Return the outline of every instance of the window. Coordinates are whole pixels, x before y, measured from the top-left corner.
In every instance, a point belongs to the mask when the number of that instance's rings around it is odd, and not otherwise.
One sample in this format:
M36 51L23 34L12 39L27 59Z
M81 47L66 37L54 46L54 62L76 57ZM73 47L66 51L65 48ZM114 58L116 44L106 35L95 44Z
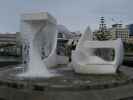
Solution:
M58 33L58 38L63 38L63 33Z

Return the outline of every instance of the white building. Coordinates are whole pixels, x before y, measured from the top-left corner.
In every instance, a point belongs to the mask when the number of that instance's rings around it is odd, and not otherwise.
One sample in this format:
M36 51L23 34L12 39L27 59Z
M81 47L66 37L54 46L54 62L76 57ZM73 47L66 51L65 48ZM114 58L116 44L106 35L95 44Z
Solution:
M112 28L107 29L109 30L112 37L112 39L120 38L125 42L127 42L129 38L129 32L128 28L122 26L122 24L114 24L113 23Z

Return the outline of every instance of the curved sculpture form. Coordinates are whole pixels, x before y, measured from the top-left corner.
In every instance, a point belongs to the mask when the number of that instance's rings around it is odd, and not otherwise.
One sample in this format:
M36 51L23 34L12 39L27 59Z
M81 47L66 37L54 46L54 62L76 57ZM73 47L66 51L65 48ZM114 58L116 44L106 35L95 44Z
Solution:
M122 62L123 58L123 45L121 39L114 40L102 41L93 41L92 38L92 34L89 28L86 29L89 30L84 33L79 41L79 42L75 51L73 51L72 56L72 61L74 70L78 73L87 74L114 74L116 71L118 67ZM106 61L100 57L96 56L94 52L96 48L113 48L115 52L115 56L113 61Z
M46 12L47 13L33 13L23 14L21 20L21 33L23 41L23 61L28 63L28 68L25 73L20 74L20 76L29 77L45 77L53 75L48 71L49 70L45 67L48 66L55 65L55 54L57 39L57 28L56 21L51 15Z
M49 55L47 59L44 59L44 63L45 63L47 67L52 68L57 67L58 64L67 64L69 61L68 57L64 55L58 55L57 52L57 48L58 50L57 45L59 44L57 44L55 49L54 50L51 54L50 57ZM58 33L65 33L63 34L69 33L69 31L65 31L68 29L64 26L62 25L57 25L57 29ZM59 39L58 38L58 40L59 40ZM58 42L57 41L57 43L58 43Z

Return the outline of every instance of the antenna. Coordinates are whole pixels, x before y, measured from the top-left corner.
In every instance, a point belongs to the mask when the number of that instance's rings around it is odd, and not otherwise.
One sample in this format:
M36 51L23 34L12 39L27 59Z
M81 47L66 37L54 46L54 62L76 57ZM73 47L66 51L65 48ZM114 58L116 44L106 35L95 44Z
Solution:
M106 26L104 17L102 17L100 18L99 31L103 33L104 32L106 31L107 27Z

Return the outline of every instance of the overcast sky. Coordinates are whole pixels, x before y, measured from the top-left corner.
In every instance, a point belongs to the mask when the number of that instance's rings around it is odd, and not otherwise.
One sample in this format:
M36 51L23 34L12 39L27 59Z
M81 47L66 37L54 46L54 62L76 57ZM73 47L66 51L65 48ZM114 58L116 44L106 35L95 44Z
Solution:
M113 24L112 18L116 20L117 23L121 21L123 24L133 23L133 0L0 0L0 32L14 32L19 31L20 19L20 14L25 12L29 12L46 11L50 13L57 19L58 23L58 24L62 24L66 26L69 30L74 31L80 30L83 31L89 24L93 30L94 29L98 27L99 22L99 18L100 16L104 16L107 24Z

